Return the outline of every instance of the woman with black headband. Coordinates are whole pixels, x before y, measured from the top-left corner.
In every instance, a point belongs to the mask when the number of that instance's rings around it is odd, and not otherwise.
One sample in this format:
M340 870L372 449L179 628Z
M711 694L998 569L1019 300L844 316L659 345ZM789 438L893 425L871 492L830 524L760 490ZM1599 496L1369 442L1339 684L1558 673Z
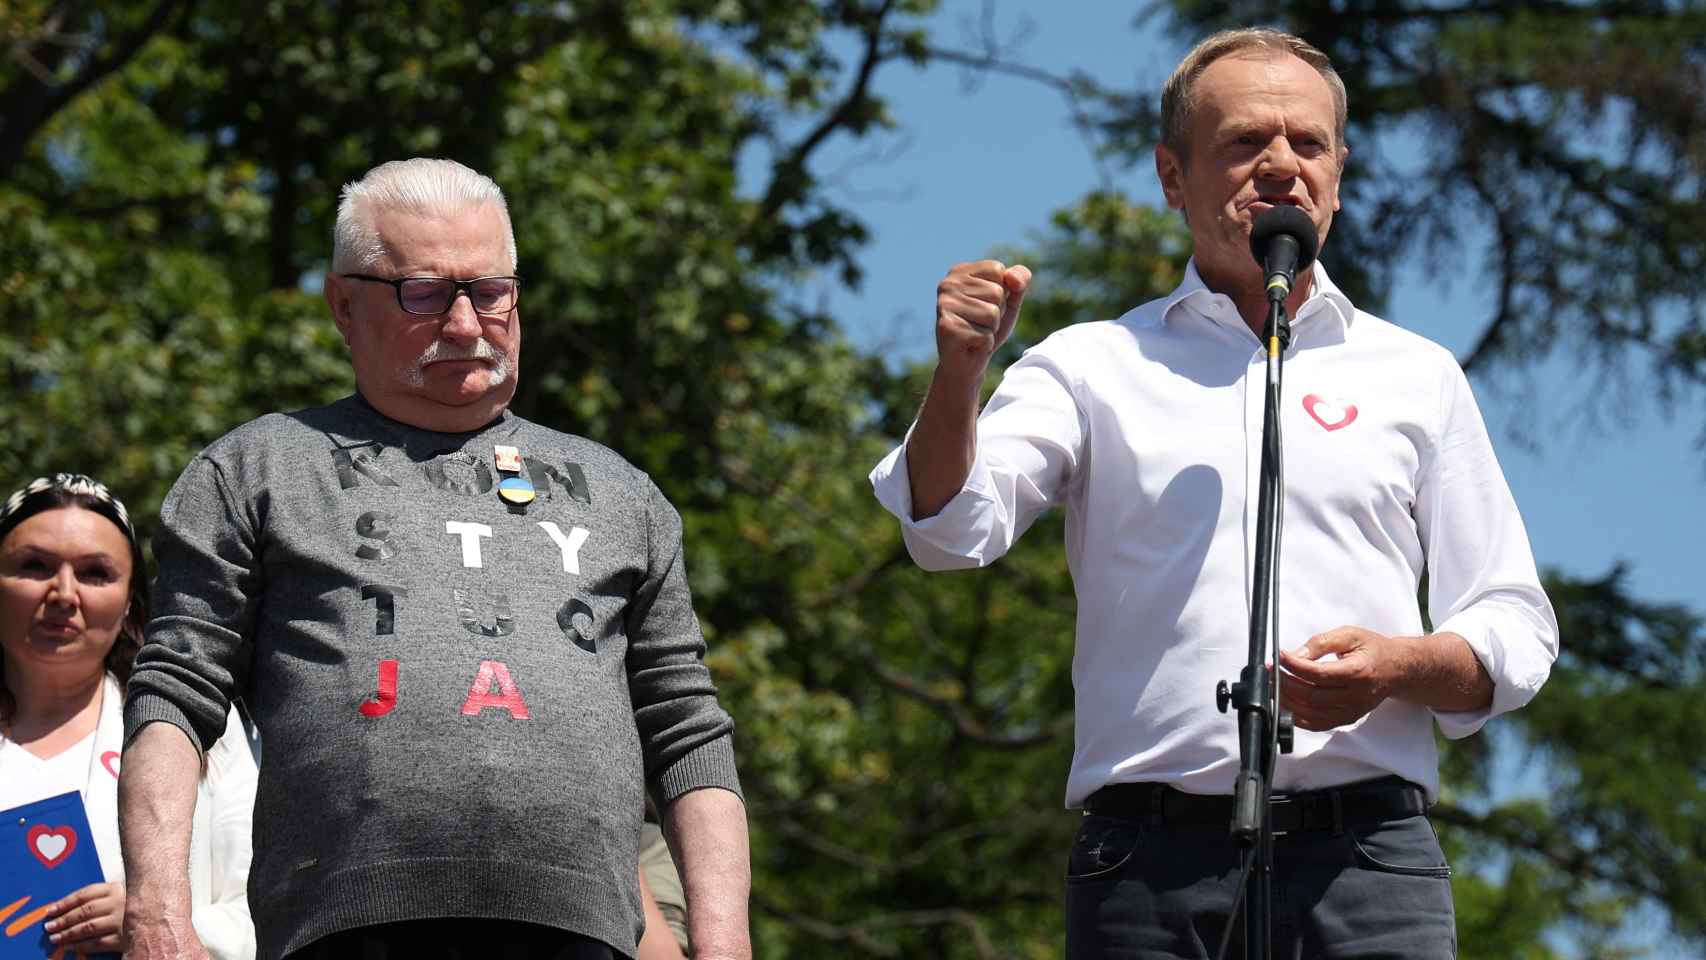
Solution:
M117 825L117 780L122 743L122 695L148 619L147 582L140 545L124 505L101 484L82 475L60 474L31 482L0 505L0 810L74 791L81 793L104 882L87 885L52 905L40 922L64 955L118 951L125 898ZM192 924L213 957L222 959L254 957L255 940L246 897L256 768L240 724L231 718L225 735L209 753L198 793L191 847Z

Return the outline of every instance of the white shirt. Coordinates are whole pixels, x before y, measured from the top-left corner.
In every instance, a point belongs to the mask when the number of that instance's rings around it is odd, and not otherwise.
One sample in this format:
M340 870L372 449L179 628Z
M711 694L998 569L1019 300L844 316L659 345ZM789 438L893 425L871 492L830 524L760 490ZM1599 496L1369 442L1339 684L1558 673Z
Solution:
M0 811L71 792L77 792L87 797L99 777L117 778L101 766L96 744L98 732L92 731L81 740L50 758L42 759L0 734ZM106 879L123 878L116 823L97 825L91 822L91 833L101 870ZM116 757L112 769L117 769Z
M1037 344L1009 369L978 420L976 459L962 491L935 516L914 523L904 442L870 474L877 499L900 519L909 553L927 570L992 564L1050 505L1066 505L1066 552L1079 604L1073 674L1076 696L1075 753L1065 796L1070 808L1107 783L1157 780L1197 794L1230 794L1238 762L1236 713L1220 714L1213 695L1217 680L1236 680L1247 659L1267 354L1229 299L1205 288L1192 263L1180 288L1113 321L1073 325ZM1496 685L1487 710L1451 714L1389 699L1357 723L1327 732L1295 731L1295 751L1278 759L1274 788L1301 791L1395 773L1438 793L1434 723L1452 739L1473 734L1492 716L1526 704L1546 680L1557 652L1557 621L1539 584L1528 538L1462 370L1446 349L1354 308L1317 264L1314 292L1298 312L1284 366L1281 418L1286 487L1278 587L1278 643L1288 650L1331 628L1350 624L1394 636L1424 632L1416 592L1425 568L1434 630L1462 634Z
M225 734L206 755L207 771L199 780L191 834L190 873L193 926L214 960L248 960L255 955L255 938L246 896L247 875L252 854L251 829L257 772L242 726L231 712ZM111 883L125 880L118 830L117 786L123 742L123 698L115 677L105 677L97 729L79 743L44 761L7 738L0 737L0 810L77 790L81 793L104 878Z

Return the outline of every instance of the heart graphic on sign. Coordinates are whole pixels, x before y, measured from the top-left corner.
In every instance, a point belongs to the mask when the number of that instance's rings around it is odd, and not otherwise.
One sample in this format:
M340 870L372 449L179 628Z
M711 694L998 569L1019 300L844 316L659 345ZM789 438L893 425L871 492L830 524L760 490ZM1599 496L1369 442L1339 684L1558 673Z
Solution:
M1303 399L1303 406L1310 416L1326 430L1334 431L1350 425L1357 418L1358 410L1354 404L1346 403L1341 404L1330 401L1313 394L1308 394Z
M120 753L116 751L107 751L102 754L100 758L102 764L109 773L116 779L119 777L119 767Z
M26 841L31 852L46 868L52 869L68 858L77 846L77 833L71 826L50 827L43 825L36 825L27 832Z

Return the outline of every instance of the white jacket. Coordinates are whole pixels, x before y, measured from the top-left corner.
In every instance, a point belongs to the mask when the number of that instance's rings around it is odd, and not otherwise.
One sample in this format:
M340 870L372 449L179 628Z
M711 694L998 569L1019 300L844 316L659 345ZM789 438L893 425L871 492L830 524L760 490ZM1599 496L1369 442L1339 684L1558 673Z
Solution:
M206 755L207 768L198 784L189 858L193 927L214 960L252 960L256 953L255 936L246 894L251 855L252 817L258 772L241 723L233 710L228 716L226 732ZM116 758L107 759L123 750L123 698L116 679L108 675L96 737L96 755L104 770L91 775L85 804L105 875L112 881L125 879L118 841Z

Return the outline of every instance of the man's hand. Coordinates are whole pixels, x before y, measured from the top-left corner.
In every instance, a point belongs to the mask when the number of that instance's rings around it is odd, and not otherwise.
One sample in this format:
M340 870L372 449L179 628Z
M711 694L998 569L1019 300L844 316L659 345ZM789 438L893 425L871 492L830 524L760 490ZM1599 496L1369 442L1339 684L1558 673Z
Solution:
M1281 686L1281 706L1292 711L1295 724L1302 729L1322 731L1353 724L1389 698L1452 713L1485 709L1493 700L1494 684L1465 639L1456 633L1442 632L1421 636L1386 636L1361 627L1344 626L1316 635L1296 651L1280 651L1280 666L1288 673ZM1321 659L1334 653L1336 660Z
M959 377L981 379L993 352L1012 334L1031 276L1029 269L1021 265L1009 267L993 259L955 265L938 287L936 334L940 368Z
M134 907L125 914L123 939L125 945L124 960L210 960L210 956L194 931L190 918L187 914L174 916L147 909L138 909Z
M1399 689L1411 670L1409 663L1411 638L1388 637L1360 627L1345 626L1316 635L1296 651L1280 651L1280 665L1290 675L1281 681L1281 707L1291 710L1297 728L1322 731L1352 724L1373 710ZM1335 660L1322 660L1328 654L1337 655Z
M117 881L86 885L50 906L50 920L44 925L51 942L76 953L114 952L120 950L122 925L125 912L125 886Z

